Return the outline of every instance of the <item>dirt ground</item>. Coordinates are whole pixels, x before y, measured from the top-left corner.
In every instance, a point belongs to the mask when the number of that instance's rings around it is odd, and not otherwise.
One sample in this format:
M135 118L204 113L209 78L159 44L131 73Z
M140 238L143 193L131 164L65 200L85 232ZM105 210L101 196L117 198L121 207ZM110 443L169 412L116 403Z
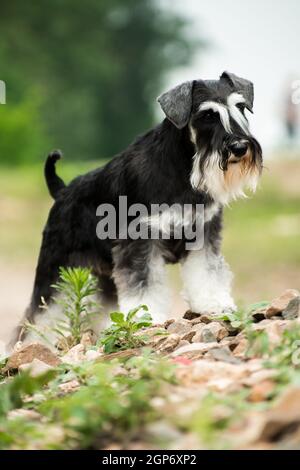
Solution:
M25 265L17 266L1 263L0 268L0 300L1 298L0 307L1 328L0 331L0 341L7 342L14 328L22 317L23 314L30 297L34 274L34 267L31 265Z

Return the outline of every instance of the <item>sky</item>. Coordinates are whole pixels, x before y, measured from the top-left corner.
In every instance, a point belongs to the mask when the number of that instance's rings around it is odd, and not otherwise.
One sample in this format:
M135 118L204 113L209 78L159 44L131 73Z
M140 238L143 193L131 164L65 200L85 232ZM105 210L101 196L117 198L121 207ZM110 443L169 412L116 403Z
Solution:
M192 26L190 34L203 37L210 42L210 48L194 57L193 63L188 67L177 70L170 75L167 86L172 86L186 80L201 78L207 78L216 79L225 69L253 81L255 90L254 115L250 117L251 128L266 150L273 151L282 141L284 130L282 123L282 111L285 95L294 80L300 79L300 0L159 0L167 8L174 9L191 20Z

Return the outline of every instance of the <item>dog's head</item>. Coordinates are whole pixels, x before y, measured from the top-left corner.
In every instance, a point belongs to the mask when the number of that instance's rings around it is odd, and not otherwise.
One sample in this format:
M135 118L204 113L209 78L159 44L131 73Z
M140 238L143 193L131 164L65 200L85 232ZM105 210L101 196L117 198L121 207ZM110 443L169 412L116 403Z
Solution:
M179 129L189 126L190 137L196 148L191 176L191 184L194 189L208 192L217 201L225 205L231 200L244 195L243 188L248 187L255 190L262 168L262 153L260 145L250 132L248 121L245 114L246 109L252 113L254 96L253 84L249 81L224 71L219 80L199 80L186 82L161 95L158 100L167 118Z

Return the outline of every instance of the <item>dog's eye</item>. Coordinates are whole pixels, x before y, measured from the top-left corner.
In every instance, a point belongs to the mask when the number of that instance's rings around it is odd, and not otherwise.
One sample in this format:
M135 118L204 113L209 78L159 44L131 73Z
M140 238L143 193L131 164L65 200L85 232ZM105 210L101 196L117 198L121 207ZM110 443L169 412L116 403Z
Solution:
M202 115L203 119L203 120L208 122L214 120L216 116L216 113L211 110L206 110L208 111L204 111Z

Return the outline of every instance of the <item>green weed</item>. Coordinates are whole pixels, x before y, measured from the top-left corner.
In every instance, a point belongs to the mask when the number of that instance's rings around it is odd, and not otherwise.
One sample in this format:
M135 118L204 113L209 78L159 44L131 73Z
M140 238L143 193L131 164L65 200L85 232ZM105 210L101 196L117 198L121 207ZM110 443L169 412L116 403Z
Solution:
M100 315L100 305L92 299L99 291L97 280L91 273L90 269L81 267L73 268L69 267L65 268L61 267L59 273L59 279L57 283L53 285L58 295L54 297L54 301L61 306L63 314L61 319L57 319L54 326L49 326L46 330L42 330L32 324L28 323L25 325L27 329L31 330L45 341L51 343L48 337L55 335L59 340L60 348L66 350L80 342L83 333L92 328L92 321L95 315ZM47 304L42 306L47 309Z
M145 327L149 327L152 323L152 319L148 311L147 306L142 305L134 309L130 310L126 317L122 312L114 312L110 314L112 325L103 332L101 337L100 344L104 346L104 353L111 353L121 350L135 348L142 346L145 342L146 337L143 335L135 335L135 333ZM144 314L138 317L137 314L140 310L144 310Z

